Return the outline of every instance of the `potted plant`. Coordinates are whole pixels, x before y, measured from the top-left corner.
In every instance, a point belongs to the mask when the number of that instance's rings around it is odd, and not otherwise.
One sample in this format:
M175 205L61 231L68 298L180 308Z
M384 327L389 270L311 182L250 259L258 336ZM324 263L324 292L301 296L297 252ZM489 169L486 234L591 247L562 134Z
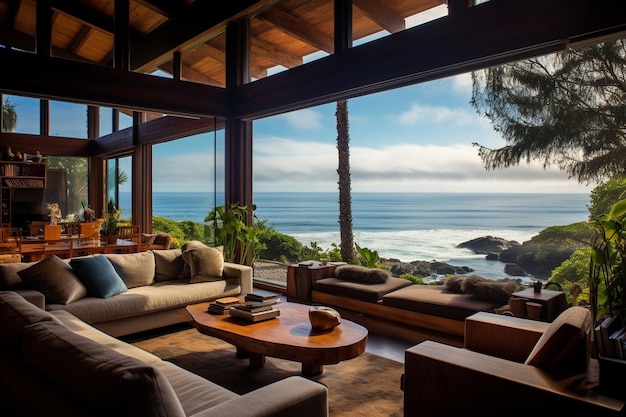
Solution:
M254 226L248 226L246 221L248 214L248 207L235 204L231 204L228 208L217 207L211 211L204 221L207 222L212 222L213 230L213 243L217 246L223 246L224 261L232 262L250 266L253 264L255 253L259 245L257 231Z
M105 236L107 243L116 243L118 236L118 224L122 211L123 210L119 210L110 202L108 206L107 211L103 212L101 228L101 234Z

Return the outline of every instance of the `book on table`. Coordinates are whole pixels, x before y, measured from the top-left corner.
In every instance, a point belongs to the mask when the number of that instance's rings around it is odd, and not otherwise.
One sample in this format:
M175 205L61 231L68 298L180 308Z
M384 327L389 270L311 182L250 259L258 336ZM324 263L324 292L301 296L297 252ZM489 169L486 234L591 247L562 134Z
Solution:
M234 308L229 310L232 317L239 318L248 321L253 322L257 322L272 319L280 315L280 310L276 308L271 308L267 310L259 312L249 312L238 308Z
M225 297L214 300L216 304L224 306L229 306L242 303L240 299L236 297Z
M267 311L272 309L274 303L256 302L246 302L241 304L234 306L234 308L240 310L252 313Z
M273 302L274 303L278 301L279 295L275 293L269 291L261 290L255 290L254 292L248 293L245 297L245 301Z

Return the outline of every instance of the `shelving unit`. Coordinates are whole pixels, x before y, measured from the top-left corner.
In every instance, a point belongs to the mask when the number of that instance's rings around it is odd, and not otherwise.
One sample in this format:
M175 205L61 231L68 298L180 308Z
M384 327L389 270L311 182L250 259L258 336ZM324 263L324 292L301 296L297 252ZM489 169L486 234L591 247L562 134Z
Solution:
M1 227L11 227L12 195L14 189L45 189L47 185L47 161L40 162L0 161L0 178L1 210Z

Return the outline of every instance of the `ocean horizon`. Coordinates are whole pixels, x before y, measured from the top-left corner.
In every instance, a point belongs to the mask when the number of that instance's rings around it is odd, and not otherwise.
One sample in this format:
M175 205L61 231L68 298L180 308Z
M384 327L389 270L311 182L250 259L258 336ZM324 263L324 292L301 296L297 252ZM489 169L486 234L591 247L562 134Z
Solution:
M381 257L398 259L405 262L420 260L447 262L459 266L468 266L481 275L491 278L505 277L503 263L485 260L484 255L477 255L468 250L456 247L460 243L483 236L493 236L522 243L549 226L566 225L588 219L589 194L445 193L364 193L352 192L353 229L355 242L362 247L377 251ZM312 241L326 249L340 242L338 218L338 192L320 193L294 192L261 192L253 194L257 217L279 232L292 236L309 247ZM179 221L188 220L201 223L215 205L223 205L223 194L179 192L154 192L153 197L153 215ZM120 208L126 213L130 212L130 193L120 193Z

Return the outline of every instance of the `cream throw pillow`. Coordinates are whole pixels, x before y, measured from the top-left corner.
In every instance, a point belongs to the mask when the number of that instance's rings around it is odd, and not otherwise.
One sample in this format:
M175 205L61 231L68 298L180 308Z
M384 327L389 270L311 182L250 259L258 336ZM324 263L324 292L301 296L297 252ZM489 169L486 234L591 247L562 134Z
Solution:
M221 280L222 278L224 266L224 258L221 248L202 247L200 248L189 249L183 253L183 258L188 265L189 265L191 274L190 283L205 282Z

